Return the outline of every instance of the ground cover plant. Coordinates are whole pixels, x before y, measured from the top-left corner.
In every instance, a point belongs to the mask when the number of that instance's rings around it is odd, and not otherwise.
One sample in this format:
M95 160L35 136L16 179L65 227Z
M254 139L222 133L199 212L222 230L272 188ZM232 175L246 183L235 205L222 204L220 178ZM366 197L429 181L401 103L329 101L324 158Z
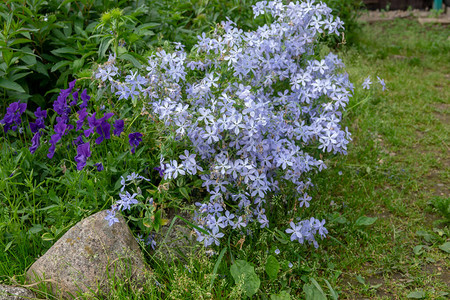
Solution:
M279 195L273 197L269 227L226 241L218 239L222 244L213 248L215 254L199 246L200 254L174 263L157 259L150 245L146 248L148 260L155 272L143 291L117 282L115 294L104 298L240 298L252 291L256 292L254 297L275 299L319 297L324 294L331 298L381 297L444 297L448 283L448 263L445 259L448 236L448 192L444 184L448 178L448 169L442 168L448 146L448 122L440 111L448 109L448 93L445 89L448 60L442 53L448 53L448 42L439 27L422 28L415 22L403 21L385 26L366 27L358 48L352 48L341 54L355 85L355 95L350 102L344 120L352 132L354 146L349 146L347 158L325 157L324 161L330 168L310 178L316 184L309 192L314 199L306 210L304 206L293 209L327 220L328 238L321 240L319 250L289 242L290 236L275 227L281 225L288 229L290 221L285 218L286 199ZM63 135L53 158L45 163L35 160L36 155L48 155L48 148L39 146L33 156L29 149L31 136L11 130L2 144L2 208L1 273L5 282L24 281L20 274L76 221L116 202L124 180L131 197L120 199L123 206L140 197L159 203L158 197L170 198L172 206L180 206L186 196L202 195L201 184L179 175L160 196L146 179L155 184L161 183L160 172L169 162L161 164L159 154L149 158L142 153L159 153L160 145L168 145L165 155L189 157L177 143L170 143L169 139L153 140L153 136L163 136L157 126L150 126L138 118L132 118L133 110L141 111L142 107L133 104L132 95L126 106L103 104L93 88L86 112L97 113L91 124L84 122L85 129L93 129L91 144L96 149L87 160L82 172L78 172L75 157L81 153L76 147L66 148L76 136ZM116 124L103 117L111 112L115 114L109 118L124 120L124 133L108 137L101 124L109 121L113 132ZM31 111L24 127L29 129L28 121L39 127L44 116L38 111L35 116ZM408 84L418 77L422 80L424 70L429 72L420 86L412 90ZM136 230L161 226L164 221L149 224L131 224ZM46 117L47 128L37 130L52 130L59 122ZM386 79L388 93L377 83L376 76ZM373 83L368 91L362 87L369 74ZM109 187L110 193L104 194L98 185ZM93 165L102 159L104 171ZM170 207L155 206L164 213ZM381 42L371 38L380 35L384 38ZM144 136L129 135L139 131L144 132ZM94 140L103 136L104 140L97 145ZM80 97L75 105L82 106L84 101ZM110 150L109 143L113 143L117 153ZM436 223L423 221L424 217L433 219ZM80 95L86 85L79 83ZM142 193L132 184L139 183ZM59 133L50 131L47 138ZM24 105L17 103L19 113ZM72 124L76 130L76 117ZM422 139L418 144L416 134ZM137 178L134 172L145 178ZM426 159L416 160L419 155Z

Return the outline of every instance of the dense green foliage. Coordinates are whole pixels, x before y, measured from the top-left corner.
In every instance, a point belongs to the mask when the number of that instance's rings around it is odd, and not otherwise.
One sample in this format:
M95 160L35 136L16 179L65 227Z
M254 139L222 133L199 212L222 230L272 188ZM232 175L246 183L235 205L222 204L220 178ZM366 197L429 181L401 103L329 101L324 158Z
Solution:
M448 99L450 44L442 28L437 26L421 27L416 21L402 21L363 27L355 45L340 52L357 88L346 119L355 139L347 158L329 158L328 165L340 165L316 176L315 202L310 208L316 215L327 219L331 235L318 250L290 243L282 231L270 230L243 240L232 240L209 259L202 246L195 249L197 254L175 262L162 261L157 254L167 250L160 247L156 252L145 251L148 262L154 270L143 291L118 281L112 295L102 295L106 299L143 299L238 298L253 294L262 299L285 299L294 298L321 299L325 294L332 299L339 295L350 298L365 297L402 297L418 295L439 299L445 299L449 266L445 244L449 237L449 218L448 177ZM0 86L3 90L0 114L2 118L7 103L15 99L27 99L37 105L50 106L52 102L46 92L65 85L73 76L80 78L91 76L94 62L105 60L107 51L117 51L123 64L136 65L151 47L164 45L164 40L182 41L189 46L200 31L207 31L226 15L248 29L254 26L249 8L253 1L122 1L118 2L93 0L60 2L50 1L8 1L0 4L2 20ZM42 147L33 156L29 151L29 133L0 135L0 283L24 283L24 271L75 223L99 210L109 208L120 189L120 176L136 172L153 179L146 189L167 198L172 207L164 207L165 212L180 205L185 198L202 196L202 187L197 183L180 179L171 186L158 187L158 172L152 169L160 161L154 154L163 141L153 138L164 134L157 127L144 122L132 124L145 132L144 141L134 156L130 154L127 142L117 138L111 140L113 147L102 146L84 172L75 171L73 149L57 152L53 160L46 160ZM355 12L351 10L358 1L329 1L330 7L344 7L339 11L348 29L354 32ZM368 74L385 78L390 93L363 91L360 85ZM282 219L285 197L274 198L273 219ZM135 107L131 105L113 110L125 119ZM93 94L94 111L101 112L102 97ZM98 173L92 164L101 158L106 170ZM173 151L182 145L174 143L165 151ZM123 12L112 10L114 2ZM51 294L40 294L51 299Z
M31 101L35 105L45 107L49 103L47 95L52 96L60 88L66 86L69 80L89 76L94 62L100 63L106 61L106 53L113 50L118 51L127 59L135 64L140 60L145 60L141 55L153 47L162 45L164 40L182 42L189 49L194 43L197 35L202 32L211 30L218 23L228 18L238 23L243 30L253 29L263 21L261 18L254 20L251 7L257 0L232 0L228 1L210 0L159 1L153 0L130 1L124 0L116 2L101 0L67 0L62 2L57 0L35 0L31 1L21 0L9 0L0 2L0 15L2 19L0 34L0 95L3 99L22 100ZM327 0L326 2L345 23L345 40L350 43L358 29L356 19L361 3L357 0L347 0L343 1ZM328 41L333 47L344 42L343 38L334 38ZM106 13L114 8L120 17L111 23L111 13Z

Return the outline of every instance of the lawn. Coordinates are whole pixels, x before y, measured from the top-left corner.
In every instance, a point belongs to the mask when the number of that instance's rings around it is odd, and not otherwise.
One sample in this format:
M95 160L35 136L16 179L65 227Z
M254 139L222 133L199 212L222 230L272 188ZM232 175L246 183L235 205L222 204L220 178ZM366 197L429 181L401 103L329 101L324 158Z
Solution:
M202 246L195 248L196 254L174 262L162 260L151 250L145 250L148 263L154 271L142 290L117 281L112 295L102 295L108 299L238 299L243 297L243 286L234 283L229 269L233 261L242 260L252 264L261 281L261 286L255 297L263 300L285 291L294 299L305 299L305 294L320 293L316 283L329 298L364 299L446 299L450 293L449 226L450 218L449 177L450 43L448 27L433 25L422 26L414 20L403 19L394 21L364 25L355 44L338 46L337 54L343 59L351 81L355 86L354 95L347 107L344 120L353 136L346 156L327 157L325 161L329 168L311 177L314 184L309 212L318 218L325 218L329 236L320 242L318 248L284 241L273 227L242 240L229 240L227 245L213 248L217 255L208 256ZM24 284L26 269L51 246L53 242L78 221L99 210L109 208L111 203L97 187L116 184L100 176L98 180L81 172L62 171L61 163L45 166L34 160L22 140L10 144L4 143L1 148L0 173L0 195L3 202L0 209L0 282L8 284ZM282 197L273 199L273 219L282 218L284 203ZM275 277L268 276L265 266L274 256L281 267ZM361 85L369 75L374 83L370 90L364 90ZM377 75L386 82L387 90L383 92L376 82ZM137 158L125 163L128 170L140 164ZM53 299L52 295L41 291L41 296ZM278 225L288 228L288 219Z

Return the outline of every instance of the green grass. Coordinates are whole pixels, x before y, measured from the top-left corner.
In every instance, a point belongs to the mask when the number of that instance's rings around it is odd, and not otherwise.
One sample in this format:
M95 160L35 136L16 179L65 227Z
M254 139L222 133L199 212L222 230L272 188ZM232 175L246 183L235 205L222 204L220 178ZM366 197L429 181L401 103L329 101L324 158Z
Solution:
M233 238L216 249L219 254L223 248L227 249L219 263L217 254L209 259L201 245L195 248L195 255L173 262L162 261L151 253L146 253L147 261L154 271L142 289L123 282L114 283L113 293L99 298L116 299L238 299L242 297L242 287L235 285L229 271L232 261L239 259L252 263L262 283L257 298L266 299L282 290L289 291L292 298L304 299L303 288L313 277L330 297L335 290L341 299L377 299L406 298L411 292L421 292L426 299L444 299L450 288L449 255L438 247L449 240L449 179L450 41L448 37L448 28L434 25L422 26L412 20L400 20L393 22L379 23L363 27L357 46L342 50L340 55L356 88L345 119L353 137L347 156L327 158L329 169L313 176L314 187L312 205L304 214L326 218L330 237L320 242L319 248L280 241L280 234L273 230L257 232L243 240ZM41 239L42 233L51 232L56 239L76 222L102 208L109 199L102 199L95 178L72 172L62 173L59 166L44 167L38 164L21 144L12 144L18 154L12 154L5 144L1 147L0 172L1 178L6 178L0 184L0 283L23 283L25 270L51 246L52 242ZM285 215L283 197L274 199L272 219L282 230L288 226L288 220L279 221ZM369 74L374 82L377 75L385 80L389 90L384 92L374 83L371 91L362 90L361 83ZM269 255L274 255L281 264L277 279L271 279L264 270ZM361 224L364 216L377 219L372 225ZM40 176L44 171L49 178L43 183L36 179L36 172ZM43 292L40 296L54 299L50 294ZM102 177L101 184L112 184ZM281 254L274 254L275 249L279 249ZM79 195L80 190L89 191ZM53 194L54 189L60 197Z

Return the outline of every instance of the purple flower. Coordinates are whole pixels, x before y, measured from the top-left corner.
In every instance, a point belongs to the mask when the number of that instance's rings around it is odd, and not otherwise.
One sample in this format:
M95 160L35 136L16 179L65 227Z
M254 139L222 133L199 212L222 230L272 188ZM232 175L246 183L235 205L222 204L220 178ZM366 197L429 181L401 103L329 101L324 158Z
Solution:
M33 154L34 154L38 147L39 147L40 143L40 133L38 132L36 132L31 141L32 141L32 145L29 149L32 155Z
M108 113L106 114L95 123L97 124L96 129L97 133L100 135L96 140L96 144L100 144L104 139L110 139L110 130L111 126L110 125L106 120L113 116L113 113Z
M21 122L21 115L25 112L27 105L26 103L20 103L20 99L19 101L11 103L7 109L6 114L5 114L3 119L0 120L0 124L4 124L4 132L6 133L11 128L14 132L17 128L17 124L18 126Z
M41 109L39 106L36 111L35 110L34 114L36 118L40 118L45 119L47 116L47 110L41 110Z
M116 120L114 124L114 128L113 133L115 136L120 136L121 132L122 133L124 129L124 120Z
M84 89L80 96L81 100L83 101L81 105L80 104L80 108L86 108L88 102L91 97L88 95L87 94L87 89Z
M139 143L142 142L142 138L141 138L143 135L141 133L137 132L133 133L130 133L128 137L129 137L129 143L132 148L131 151L134 155L136 147L139 146Z
M75 147L83 143L83 140L82 135L79 135L78 137L74 139L72 143Z
M86 108L83 109L77 112L78 116L78 120L76 122L76 131L82 130L81 129L88 114L86 110Z
M77 154L75 157L75 162L77 162L77 170L82 170L86 164L86 162L87 158L91 156L90 145L88 142L77 146Z
M32 133L35 133L39 131L39 129L41 129L45 128L44 119L43 118L39 118L34 122L36 123L30 122L30 129Z
M93 165L97 167L97 171L99 171L99 172L103 170L104 170L104 168L102 164L103 163L97 163Z
M164 176L164 170L163 169L159 167L157 167L153 168L153 169L159 172L159 176L162 177Z

